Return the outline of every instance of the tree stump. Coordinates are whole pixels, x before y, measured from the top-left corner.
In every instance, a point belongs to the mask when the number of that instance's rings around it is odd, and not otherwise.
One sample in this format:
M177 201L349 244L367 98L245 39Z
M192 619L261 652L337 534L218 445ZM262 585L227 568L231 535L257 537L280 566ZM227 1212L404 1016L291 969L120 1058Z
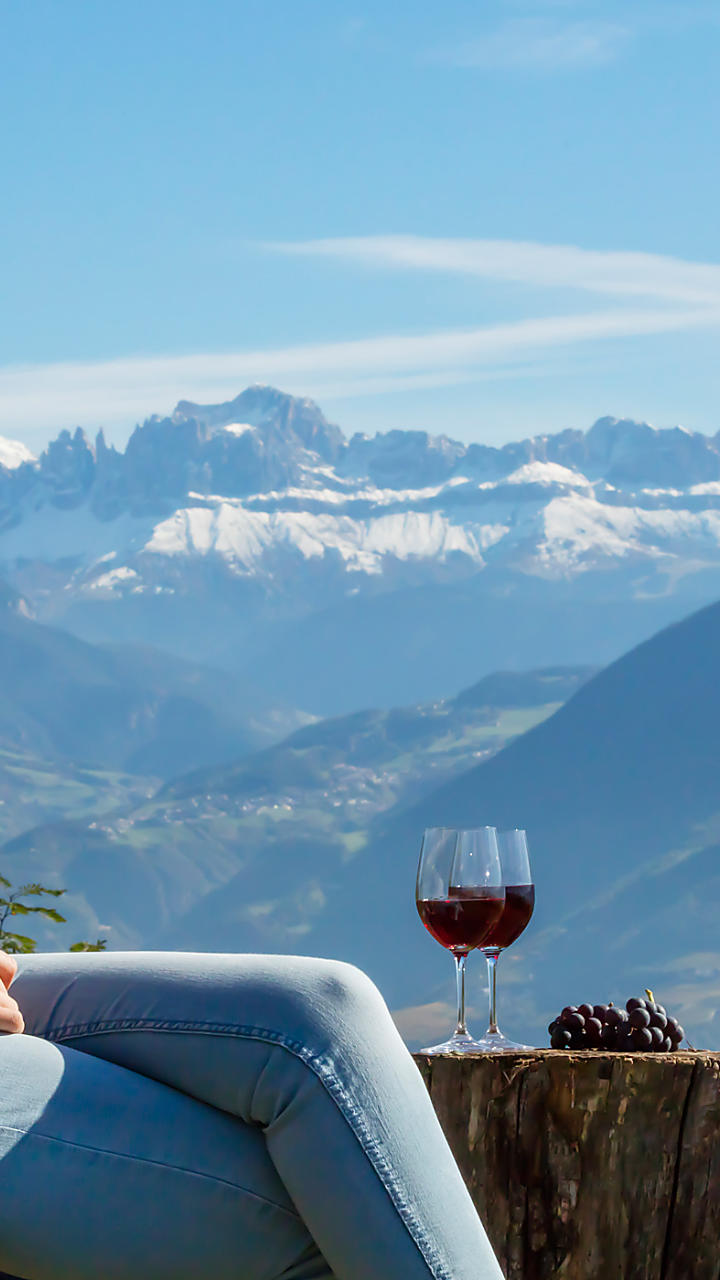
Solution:
M415 1057L444 1130L508 1280L715 1280L720 1276L720 1053L637 1054L541 1051L467 1057Z

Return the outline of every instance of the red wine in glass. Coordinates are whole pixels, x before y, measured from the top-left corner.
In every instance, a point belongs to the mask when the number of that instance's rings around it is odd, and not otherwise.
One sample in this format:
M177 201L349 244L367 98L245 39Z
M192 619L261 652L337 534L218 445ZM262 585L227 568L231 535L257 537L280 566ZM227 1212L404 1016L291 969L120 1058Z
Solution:
M535 900L535 884L513 885L506 885L504 909L482 944L489 948L503 949L509 947L522 933L532 917Z
M455 1030L449 1040L421 1051L429 1054L474 1052L477 1043L467 1030L465 1019L465 963L470 950L482 946L501 916L504 904L504 894L495 828L487 827L462 831L445 828L430 828L424 832L416 885L416 902L418 913L429 933L452 954L455 962L457 986L457 1021Z
M448 897L435 899L417 899L417 909L425 927L440 944L455 953L465 953L490 941L503 916L504 900L501 896L467 890L451 888Z
M487 1031L478 1043L483 1051L520 1050L530 1048L510 1039L498 1028L496 1008L496 979L497 963L500 953L515 942L525 929L532 916L535 902L535 888L530 866L526 832L519 829L496 833L505 891L505 909L481 947L487 961L489 998L489 1023Z

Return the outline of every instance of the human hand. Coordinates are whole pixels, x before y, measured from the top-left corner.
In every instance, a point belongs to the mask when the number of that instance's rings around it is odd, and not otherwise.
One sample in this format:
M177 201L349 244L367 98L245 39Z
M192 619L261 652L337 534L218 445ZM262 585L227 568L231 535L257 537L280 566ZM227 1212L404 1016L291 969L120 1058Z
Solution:
M9 995L9 987L17 971L17 963L12 956L0 951L0 1033L21 1033L24 1029L24 1021L17 1003L13 997Z

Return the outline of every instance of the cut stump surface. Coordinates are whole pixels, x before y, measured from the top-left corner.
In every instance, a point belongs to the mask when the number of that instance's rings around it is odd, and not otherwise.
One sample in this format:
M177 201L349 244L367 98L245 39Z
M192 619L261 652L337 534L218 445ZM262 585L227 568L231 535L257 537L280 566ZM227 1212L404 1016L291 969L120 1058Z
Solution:
M632 1054L539 1050L472 1057L415 1057L441 1123L508 1280L720 1280L720 1053Z

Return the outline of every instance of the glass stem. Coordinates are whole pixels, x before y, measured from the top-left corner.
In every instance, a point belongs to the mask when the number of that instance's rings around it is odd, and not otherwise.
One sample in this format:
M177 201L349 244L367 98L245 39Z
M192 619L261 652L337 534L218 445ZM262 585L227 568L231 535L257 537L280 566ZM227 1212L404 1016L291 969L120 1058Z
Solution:
M467 953L457 954L453 953L456 965L457 995L457 1026L454 1034L463 1036L467 1035L466 1019L465 1014L465 977Z
M499 951L494 950L492 951L485 951L488 971L489 1003L489 1019L488 1034L498 1034L496 1006L496 968L499 955Z

